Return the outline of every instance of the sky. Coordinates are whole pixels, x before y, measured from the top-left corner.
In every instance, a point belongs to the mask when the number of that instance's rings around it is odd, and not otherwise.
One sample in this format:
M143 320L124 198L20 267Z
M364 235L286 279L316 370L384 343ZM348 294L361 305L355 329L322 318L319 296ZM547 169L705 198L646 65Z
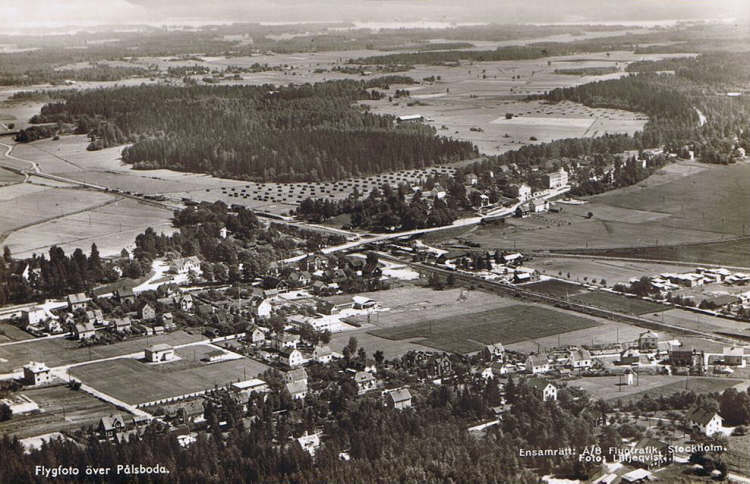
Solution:
M130 24L181 24L274 21L371 21L384 22L417 20L451 22L529 23L668 20L734 18L740 21L750 19L750 0L744 0L279 0L40 0L6 1L0 7L0 31L16 31L29 28Z

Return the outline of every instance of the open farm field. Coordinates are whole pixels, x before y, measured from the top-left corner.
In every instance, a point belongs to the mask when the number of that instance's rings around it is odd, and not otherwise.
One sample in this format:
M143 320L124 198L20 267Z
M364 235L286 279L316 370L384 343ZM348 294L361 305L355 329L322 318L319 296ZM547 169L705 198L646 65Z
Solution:
M750 164L723 166L704 165L698 166L693 162L679 162L636 185L593 196L584 205L564 205L562 213L548 213L521 219L507 219L505 223L481 227L469 234L468 239L489 247L565 250L570 249L618 249L636 247L655 247L727 242L750 230L750 195L743 187L750 185ZM729 246L723 260L736 260L740 255L736 247ZM712 184L712 190L701 189L707 182ZM712 260L701 260L708 263Z
M67 215L101 207L114 202L118 199L111 195L97 191L43 187L30 184L24 184L8 187L0 187L0 232L8 232L48 220L58 219Z
M622 399L623 403L638 400L646 394L653 399L686 390L686 378L682 376L658 375L640 375L638 385L619 385L621 379L617 376L603 377L586 377L578 379L569 383L570 386L580 387L589 393L595 398L614 401ZM687 381L687 390L700 393L720 392L727 388L740 384L742 380L726 378L690 377Z
M744 337L750 337L750 323L738 321L681 309L671 309L655 314L648 313L643 315L643 317L650 319L692 329L707 331L722 331L733 332L746 335Z
M87 361L120 356L141 352L147 347L154 344L165 343L173 345L179 345L202 340L202 336L189 334L182 331L176 331L172 333L145 338L146 337L133 338L122 342L109 345L101 345L89 347L81 347L78 341L61 338L34 340L24 343L6 346L0 346L0 374L10 373L19 369L30 361L40 361L52 367L83 363Z
M120 359L80 366L71 370L71 374L86 384L100 391L131 404L138 404L210 389L245 379L253 378L269 368L264 364L247 358L209 364L197 362L186 365L180 362L151 365L132 359ZM178 351L178 355L184 358L192 358L192 348Z
M531 353L550 348L567 345L576 346L583 344L606 344L637 340L639 334L645 331L645 329L624 323L614 322L601 318L593 318L599 325L582 329L550 335L542 335L521 342L505 345L506 349L527 353ZM573 316L577 313L569 313Z
M642 315L648 313L653 313L670 310L669 306L652 302L602 291L597 291L577 295L570 297L571 301L612 311L623 313L638 315Z
M15 255L29 256L33 253L46 252L50 246L57 245L70 252L79 246L87 252L92 243L96 243L101 254L105 256L118 254L124 246L130 247L134 242L136 236L150 226L157 232L171 233L173 229L171 225L172 214L170 210L149 204L142 203L132 199L122 199L102 206L57 218L14 231L6 238L5 245L9 246ZM91 192L100 196L111 197L97 192ZM29 213L44 213L33 211Z
M13 416L10 420L0 423L0 435L14 435L20 438L30 437L51 432L71 430L90 425L96 426L100 418L118 412L115 407L92 396L85 392L71 390L67 385L62 384L25 390L20 393L34 401L40 407L40 413Z
M420 344L442 350L460 353L466 353L481 350L483 345L498 342L510 344L539 337L549 336L599 325L599 323L593 320L545 308L525 305L515 305L476 313L466 314L462 317L456 317L422 321L408 325L371 331L370 334L384 338L398 340L422 337Z
M32 335L26 332L14 325L6 323L0 323L0 343L26 340L35 338Z
M727 166L712 165L704 171L684 176L670 182L656 185L641 184L591 197L592 201L612 206L636 210L653 210L670 214L670 217L660 220L660 224L666 227L677 229L692 227L705 231L741 236L750 230L750 193L747 189L750 184L750 164L743 163Z
M627 283L631 278L670 272L683 272L691 268L683 265L677 265L602 259L579 257L557 257L535 256L533 260L527 262L523 265L536 269L543 274L564 277L569 273L571 279L581 282L589 281L599 283L603 279L609 287L619 283Z
M24 177L11 171L3 169L0 169L0 187L7 185L17 184L24 181Z
M702 263L707 263L741 267L750 267L750 237L720 242L716 242L670 246L633 247L629 248L565 251L581 254L588 254L600 256L644 259Z
M500 308L515 304L513 300L482 291L468 291L464 289L452 289L441 291L412 286L406 286L400 288L361 294L378 302L381 309L371 315L368 322L366 317L359 317L362 323L367 322L380 328L398 327L412 323L417 320L438 319L456 317Z

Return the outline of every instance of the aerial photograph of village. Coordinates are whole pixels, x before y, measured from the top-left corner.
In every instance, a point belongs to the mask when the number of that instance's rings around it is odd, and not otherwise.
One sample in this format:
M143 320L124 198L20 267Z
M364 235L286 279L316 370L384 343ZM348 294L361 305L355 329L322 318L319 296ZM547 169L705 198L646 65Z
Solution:
M0 5L0 383L0 483L170 483L292 482L297 483L750 483L750 3L746 0L505 0L470 2L439 0L163 0L32 0Z

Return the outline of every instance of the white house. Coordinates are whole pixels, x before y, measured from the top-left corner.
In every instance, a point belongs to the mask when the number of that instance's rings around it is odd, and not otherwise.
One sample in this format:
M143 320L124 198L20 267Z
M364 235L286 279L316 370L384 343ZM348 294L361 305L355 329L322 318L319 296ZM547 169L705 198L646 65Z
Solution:
M720 431L723 426L723 419L716 411L706 408L698 407L691 412L689 416L690 421L694 429L698 430L704 434L710 436Z
M193 273L200 274L200 261L197 256L191 256L189 257L176 259L171 263L170 268L171 269L178 274L188 274Z
M289 392L293 399L297 400L301 400L305 398L307 394L307 386L302 382L292 382L286 384L286 388L288 392Z
M318 448L320 447L320 441L319 434L315 433L309 435L306 431L304 435L296 439L301 448L313 456Z
M550 367L549 362L545 356L541 355L529 355L526 361L526 370L532 374L538 374L545 373L550 371Z
M304 364L305 360L301 352L294 348L285 347L280 350L280 361L290 368L294 368L300 366Z
M526 380L526 382L530 388L537 392L537 394L541 397L543 401L557 401L557 387L548 381L542 378L533 377Z
M314 348L313 353L313 359L318 362L324 364L328 363L333 359L333 354L329 346L325 345L319 345Z
M175 355L174 348L170 345L162 343L150 346L145 350L145 354L147 361L152 362L159 362L168 361L174 359Z
M569 352L568 359L569 363L571 367L575 369L582 368L590 368L593 363L592 357L589 351L585 349L576 349Z
M52 376L48 367L44 363L32 361L23 367L24 377L24 382L28 385L38 385L48 383L52 381Z
M265 343L265 333L257 327L252 328L254 329L248 331L246 337L248 342L254 345L259 345Z
M39 326L39 324L44 322L51 317L49 313L44 309L36 308L31 308L27 309L22 309L22 317L25 322L29 325L34 326Z
M399 410L412 407L412 397L408 389L404 388L393 390L388 392L386 400L386 405Z
M532 191L530 186L524 183L518 187L518 199L523 202L530 199L532 194Z

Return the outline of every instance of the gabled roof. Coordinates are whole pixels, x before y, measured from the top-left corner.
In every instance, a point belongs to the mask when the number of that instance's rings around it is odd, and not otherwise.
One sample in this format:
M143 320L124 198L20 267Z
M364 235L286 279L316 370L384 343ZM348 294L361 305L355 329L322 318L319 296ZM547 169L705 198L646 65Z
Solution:
M371 373L362 371L358 371L355 375L354 379L356 383L371 381L375 379L373 375Z
M89 299L84 293L77 293L75 294L71 294L67 296L68 301L71 303L75 303L86 302L90 301L90 297Z
M319 345L314 348L313 352L314 356L318 357L323 356L331 355L332 351L328 345Z
M535 366L541 366L548 365L549 363L546 357L541 355L531 355L527 357L527 362Z
M159 343L161 344L156 344L149 347L148 350L152 352L165 351L169 350L173 350L173 348L171 345L163 343Z
M289 382L295 382L303 380L307 380L308 376L304 368L298 368L285 372L285 380Z
M537 377L526 378L526 384L530 387L537 390L542 391L550 385L554 386L551 382L545 379Z
M307 387L304 382L300 381L294 381L296 382L287 383L286 388L289 392L289 393L293 395L301 393L305 393L307 391Z
M113 415L102 417L100 421L100 424L104 431L108 431L113 430L119 427L124 427L125 423L123 417L119 415Z
M397 403L406 401L410 401L412 397L408 389L404 388L393 390L393 391L389 392L389 396L393 402L393 403Z
M83 323L79 323L75 325L76 331L80 332L84 332L95 331L95 328L92 322L85 322Z
M712 420L717 413L715 410L704 407L697 407L689 414L690 421L698 424L704 426Z

